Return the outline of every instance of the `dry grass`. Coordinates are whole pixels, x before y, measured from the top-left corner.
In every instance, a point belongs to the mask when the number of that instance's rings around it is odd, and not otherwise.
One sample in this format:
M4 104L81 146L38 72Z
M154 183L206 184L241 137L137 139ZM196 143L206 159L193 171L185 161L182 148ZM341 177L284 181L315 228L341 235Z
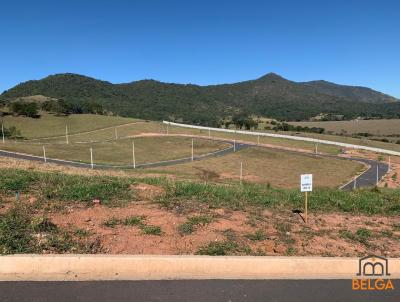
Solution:
M67 145L66 143L48 144L45 145L47 157L61 159L85 162L90 162L90 148L93 148L94 163L99 163L128 165L132 164L132 139L121 139L116 141L93 143L71 143ZM162 137L139 137L134 139L135 145L136 164L183 158L191 156L191 144L192 138L186 137L160 136ZM20 152L39 156L43 156L43 145L21 142L16 143L11 141L0 146L4 150ZM199 139L194 139L194 155L201 155L229 147L229 144L215 141Z
M400 119L383 119L379 120L368 120L336 121L307 122L293 122L289 124L302 126L313 127L321 127L326 129L326 131L332 131L335 133L339 133L343 132L343 130L350 134L367 132L376 135L383 135L400 134Z
M20 117L8 116L4 117L4 123L5 127L9 127L14 126L21 131L21 135L28 139L35 138L63 135L65 134L65 127L67 123L70 134L83 132L130 123L137 121L136 119L110 116L83 114L75 115L77 114L70 115L66 117L59 117L46 113L41 113L41 118L36 119L18 116Z
M305 155L261 148L250 148L222 157L201 161L160 168L148 171L167 172L173 174L180 179L204 180L204 171L217 176L210 181L225 182L239 181L240 169L240 162L243 162L243 179L248 182L269 183L275 187L291 188L299 186L299 175L305 173L312 173L314 176L314 185L318 187L335 187L343 183L365 167L359 163L337 159L317 157L310 155Z

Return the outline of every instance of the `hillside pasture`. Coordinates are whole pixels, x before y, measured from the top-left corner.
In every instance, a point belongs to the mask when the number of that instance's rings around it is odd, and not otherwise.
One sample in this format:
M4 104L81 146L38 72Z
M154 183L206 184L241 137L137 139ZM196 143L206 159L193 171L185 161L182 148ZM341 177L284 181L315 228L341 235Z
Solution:
M67 116L57 116L46 113L41 113L41 118L31 118L20 116L11 116L11 115L3 117L4 127L8 128L14 126L21 132L21 136L27 139L34 139L48 137L53 137L65 135L67 124L69 134L73 134L90 131L132 123L139 121L136 119L102 115L84 114L74 114Z
M378 120L362 120L340 121L331 121L309 122L290 122L291 125L313 128L311 127L322 127L327 131L331 131L337 134L345 133L350 134L365 133L369 133L373 135L380 135L384 136L391 135L400 135L400 119L380 119Z
M90 163L90 147L93 151L94 163L114 165L133 165L133 150L132 139L120 139L120 140L91 143L51 143L45 144L8 141L0 146L2 150L18 152L39 156L43 156L43 145L45 148L47 157L51 158ZM134 139L136 164L155 162L176 159L191 157L191 147L192 139L189 137L181 137L165 136L163 137L139 137ZM202 155L230 147L230 144L216 141L199 139L194 139L194 156Z

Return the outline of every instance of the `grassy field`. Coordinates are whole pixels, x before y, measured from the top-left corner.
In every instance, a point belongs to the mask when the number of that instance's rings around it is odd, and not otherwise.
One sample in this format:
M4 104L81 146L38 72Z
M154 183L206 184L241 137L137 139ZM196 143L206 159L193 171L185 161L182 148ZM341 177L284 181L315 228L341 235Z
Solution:
M336 135L309 133L304 133L285 131L276 132L274 131L264 131L259 132L306 137L353 144L373 147L396 151L400 151L400 144L391 143L369 140L366 138L356 138ZM260 137L260 143L286 147L295 148L312 151L315 150L316 143L298 141L287 139L268 137ZM253 143L257 143L257 136L253 135L248 135L227 133L216 131L211 131L211 137L219 137L229 139L234 139L252 142ZM332 145L318 144L318 151L330 154L336 154L340 153L341 147ZM200 133L203 135L208 135L208 130L200 130L178 127L170 127L170 132L177 133Z
M291 148L300 149L311 151L315 151L316 144L308 142L296 141L287 139L268 137L260 137L260 144L266 144ZM246 135L242 134L228 133L217 131L210 131L210 135L211 137L227 139L232 140L230 141L237 140L253 143L258 143L258 137L255 135ZM173 127L169 126L169 133L177 133L192 134L199 135L208 136L209 132L205 130L192 129L174 126ZM319 152L322 152L330 154L337 154L340 152L340 148L335 146L328 145L324 145L320 144L318 147Z
M396 134L400 135L400 119L383 119L379 120L363 120L341 121L332 121L310 122L291 122L290 124L298 126L309 127L320 127L325 128L326 131L331 131L339 134L344 132L345 133L353 134L356 133L369 133L375 135L389 135Z
M299 181L299 175L305 173L312 173L314 176L314 185L317 187L335 187L345 182L358 172L364 169L364 166L356 162L346 161L330 158L325 158L273 150L262 148L250 148L222 157L214 158L204 161L200 161L159 168L153 171L162 171L171 173L180 179L188 179L212 182L224 182L226 183L234 181L238 182L240 178L240 164L242 161L243 167L243 180L246 181L260 183L268 183L275 187L288 188L298 187Z
M132 165L133 160L132 156L132 139L121 139L107 142L87 143L72 143L68 144L62 143L48 143L44 144L8 141L0 146L2 150L19 152L39 156L43 156L43 146L45 146L47 157L52 158L86 162L90 162L90 148L93 149L94 162L104 164L127 165ZM134 139L135 149L136 164L183 158L191 156L191 147L192 139L188 137L182 137L164 136L162 137L139 137ZM210 140L194 139L194 156L202 155L229 147L228 143L219 142Z
M93 115L74 115L67 118L45 115L39 120L17 117L7 117L6 128L13 120L17 128L30 134L31 140L6 140L5 144L0 144L1 149L39 156L43 156L43 146L46 147L46 157L90 163L90 148L93 148L94 163L116 165L132 165L132 138L135 142L136 164L191 157L191 138L177 135L193 135L256 143L258 142L257 136L202 130L170 126L157 122ZM244 181L260 183L268 183L278 187L297 187L299 174L308 172L315 174L316 186L325 187L335 187L348 180L362 168L359 164L352 162L344 162L338 160L270 150L263 148L253 148L219 158L157 169L151 169L148 173L156 172L173 175L180 179L207 180L212 179L217 182L238 182L240 162L244 165ZM263 144L300 150L315 151L316 144L279 138L259 137L259 144ZM201 139L194 139L194 155L196 156L227 148L229 143ZM352 143L361 143L356 139L338 136L306 134L302 135ZM341 151L339 147L319 144L318 152L332 154L337 154ZM363 141L363 144L384 148L393 147L389 144L379 142ZM35 138L36 129L46 129L48 138ZM68 145L64 136L66 118L68 119L70 132ZM395 150L400 150L400 145L394 145Z
M28 139L54 136L65 135L66 125L68 125L68 130L70 134L88 131L131 123L137 121L136 119L110 116L83 114L75 114L64 117L59 117L46 113L41 113L41 117L36 119L23 117L6 116L3 118L5 127L7 128L13 126L20 130L22 136Z

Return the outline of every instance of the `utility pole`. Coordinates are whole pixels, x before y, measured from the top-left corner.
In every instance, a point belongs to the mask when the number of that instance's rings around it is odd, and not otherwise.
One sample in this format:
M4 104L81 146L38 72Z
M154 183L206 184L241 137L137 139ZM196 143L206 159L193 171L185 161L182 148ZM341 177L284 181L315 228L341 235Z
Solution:
M117 129L115 126L115 140L118 140L118 136Z
M236 151L236 140L234 140L234 142L233 147L235 153Z

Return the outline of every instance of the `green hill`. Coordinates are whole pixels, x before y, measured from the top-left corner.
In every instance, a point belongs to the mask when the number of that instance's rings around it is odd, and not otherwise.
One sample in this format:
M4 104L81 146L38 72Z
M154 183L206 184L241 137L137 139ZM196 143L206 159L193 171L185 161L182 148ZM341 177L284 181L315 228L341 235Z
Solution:
M142 118L157 120L166 119L208 125L215 125L220 120L237 112L244 112L251 114L292 121L308 119L321 113L332 115L343 115L346 120L357 116L372 117L400 117L400 102L394 98L368 88L339 85L323 81L317 81L300 83L287 80L275 74L271 73L258 79L231 84L205 86L164 83L153 80L145 80L122 84L114 84L75 74L62 74L52 75L40 80L28 81L12 88L0 95L1 100L7 102L17 98L35 95L40 95L65 100L73 103L88 102L95 102L101 104L106 109L122 116Z

